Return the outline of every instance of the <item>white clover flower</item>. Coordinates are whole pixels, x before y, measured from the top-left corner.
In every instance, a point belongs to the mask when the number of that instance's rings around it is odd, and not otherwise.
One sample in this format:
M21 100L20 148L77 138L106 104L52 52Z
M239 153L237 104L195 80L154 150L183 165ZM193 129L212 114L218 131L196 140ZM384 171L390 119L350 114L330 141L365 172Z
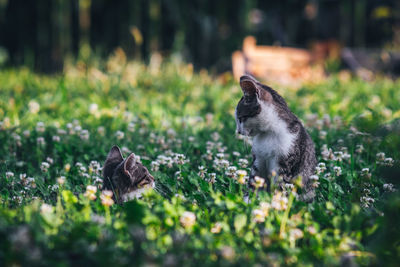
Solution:
M28 104L29 110L29 112L33 114L37 114L40 110L40 104L37 102L33 100L31 100L31 102L30 100Z
M210 173L209 176L209 182L213 184L216 182L216 173Z
M220 166L223 168L227 168L229 165L229 161L227 160L221 160L220 162Z
M237 170L236 172L236 176L239 178L247 176L247 171L243 170Z
M120 131L117 131L115 134L115 135L118 140L122 140L123 139L125 135L124 132Z
M225 158L225 154L223 153L218 153L217 152L216 157L221 160Z
M385 153L381 152L380 152L376 154L377 161L380 161L381 162L385 160Z
M178 180L182 180L183 178L181 172L182 171L176 171L175 174L176 179Z
M237 168L234 166L230 166L226 169L225 174L226 175L229 177L235 177L236 172Z
M159 169L160 164L156 161L152 161L151 164L151 171L155 172L160 170Z
M46 173L48 170L50 166L51 165L47 162L42 162L40 168L42 172Z
M248 164L248 160L246 159L241 158L241 159L238 160L238 163L241 168L247 168L249 163Z
M264 214L265 218L267 215L268 217L269 211L271 207L270 203L266 202L260 202L260 205L259 203L260 210L262 210Z
M52 136L52 138L53 142L60 142L60 140L61 140L59 136L55 135L56 136Z
M198 167L199 171L198 173L199 177L204 178L205 178L205 173L206 175L207 170L204 166L200 166Z
M252 211L252 221L256 223L261 223L265 221L265 213L260 209L256 209Z
M24 130L23 133L24 137L27 137L25 138L30 137L30 131L28 130Z
M233 150L232 155L236 157L240 157L241 154L239 152L235 151L234 152Z
M53 164L54 160L50 157L47 157L46 160L49 164Z
M185 155L181 154L177 154L179 153L175 154L174 161L176 164L181 165L185 164L186 160L184 159L186 159Z
M322 149L321 154L324 160L330 160L334 159L334 155L331 148L328 149L327 145L325 145L327 144L323 145Z
M257 176L256 177L255 175L254 180L252 184L255 188L259 188L263 187L265 183L265 179L261 177Z
M319 163L318 164L319 169L320 167L321 172L325 172L326 171L326 167L325 163L321 162Z
M189 228L193 226L195 224L196 220L196 216L193 212L185 211L180 218L180 222L183 227L185 228Z
M394 160L392 158L388 157L389 158L385 158L384 161L384 165L387 166L392 167L394 164Z
M220 136L218 132L213 132L211 135L212 140L215 142L217 142L220 138Z
M107 207L112 205L114 204L114 200L112 199L113 193L113 192L108 190L104 190L103 192L102 190L102 193L100 197L102 204L102 205L107 206Z
M14 173L9 171L5 173L6 177L6 178L10 178L14 177Z
M44 203L43 203L40 208L41 213L46 214L52 213L54 208L54 207L48 204Z
M297 229L299 228L294 228L289 231L289 238L294 240L302 238L304 235L302 231L303 230Z
M66 177L65 176L61 176L57 178L57 183L61 185L65 184Z
M53 184L55 185L49 185L48 188L50 191L57 191L59 189L59 185L57 184Z
M362 144L358 144L357 146L356 144L356 148L355 151L357 154L361 154L364 150L364 146Z
M221 250L221 254L223 258L229 261L233 260L235 257L235 251L232 247L228 246L223 246Z
M135 130L136 124L134 122L130 122L128 125L128 131L131 132L135 132Z
M288 198L282 194L282 192L277 191L274 195L272 200L271 203L271 207L277 210L287 210Z
M102 136L104 136L105 132L105 127L101 126L100 125L97 129L98 134Z
M318 181L319 179L318 175L311 175L309 178L309 179L314 181Z
M79 135L81 139L82 140L86 141L89 140L90 136L89 131L85 129L81 130L83 131L80 131Z
M334 155L335 160L341 162L343 158L343 152L341 151L336 151L335 150Z
M210 233L216 234L220 233L220 232L222 228L222 224L220 222L216 222L213 227L212 227L210 231L212 232Z
M383 187L384 190L388 192L395 192L396 190L393 184L389 183L388 184L384 184Z
M84 195L84 196L90 199L91 200L95 200L97 196L96 197L97 187L95 186L89 185L86 187L86 191Z
M291 191L294 187L294 185L290 183L285 183L285 185L284 185L286 190L290 189Z
M341 167L337 166L334 166L333 169L335 173L336 176L340 176L342 174L342 170Z
M326 139L327 133L327 132L322 130L320 131L319 132L319 138L323 140L324 139Z
M37 140L37 144L40 146L44 146L46 143L44 138L42 137L38 137Z
M45 124L42 122L38 122L36 125L36 131L41 133L45 131Z
M98 110L98 105L95 103L93 103L89 105L89 113L92 114L96 114Z

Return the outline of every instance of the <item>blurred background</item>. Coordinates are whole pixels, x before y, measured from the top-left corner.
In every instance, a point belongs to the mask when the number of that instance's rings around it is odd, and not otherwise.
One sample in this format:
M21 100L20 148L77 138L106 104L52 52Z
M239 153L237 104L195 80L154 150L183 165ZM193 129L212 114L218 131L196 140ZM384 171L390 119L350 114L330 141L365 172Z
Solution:
M244 72L257 72L257 66L251 71L246 63L265 56L263 64L271 64L271 54L283 55L293 53L288 62L282 63L278 69L286 71L285 67L307 66L312 63L323 62L324 71L345 66L356 72L361 69L373 72L379 71L397 76L400 72L400 1L392 0L283 0L279 1L233 0L135 0L0 0L0 66L26 66L39 72L50 73L62 71L66 61L87 61L94 57L104 58L117 49L122 49L128 59L142 60L148 62L151 56L156 53L163 57L175 56L192 63L195 69L205 68L218 73L232 70L232 62L238 73ZM269 50L280 46L301 48L293 51ZM259 70L259 76L263 75L268 69ZM261 50L256 50L256 45L262 45ZM254 36L247 40L247 49L245 37ZM301 57L300 62L292 57ZM362 74L368 79L368 72Z

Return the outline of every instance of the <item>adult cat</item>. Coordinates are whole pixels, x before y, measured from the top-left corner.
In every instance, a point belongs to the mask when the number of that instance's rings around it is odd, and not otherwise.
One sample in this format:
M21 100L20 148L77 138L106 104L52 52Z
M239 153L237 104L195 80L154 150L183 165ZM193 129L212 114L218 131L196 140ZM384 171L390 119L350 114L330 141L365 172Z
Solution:
M312 183L309 178L314 172L317 163L315 155L315 151L313 142L301 122L290 110L285 101L276 91L269 87L260 83L254 78L248 75L240 77L240 85L243 91L243 95L238 104L235 111L235 115L238 133L253 137L253 143L252 147L253 161L250 179L250 186L256 176L266 179L267 187L270 188L270 178L275 171L287 183L292 183L296 177L301 176L303 185L303 192L300 198L306 201L312 201L315 195Z

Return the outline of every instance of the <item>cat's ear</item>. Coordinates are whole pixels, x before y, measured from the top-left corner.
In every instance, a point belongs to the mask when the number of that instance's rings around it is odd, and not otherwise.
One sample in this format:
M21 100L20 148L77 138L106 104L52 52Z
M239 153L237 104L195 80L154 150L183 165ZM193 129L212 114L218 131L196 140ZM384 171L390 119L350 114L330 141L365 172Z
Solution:
M268 87L259 83L256 79L251 76L247 75L245 75L240 78L240 85L244 94L245 98L247 96L253 97L251 96L256 96L257 98L258 99L264 102L271 102L273 98L272 97L271 93L261 87Z
M257 93L257 87L255 79L250 76L245 75L240 78L240 85L244 95L247 96L255 96Z
M107 156L107 158L104 164L103 171L103 177L106 178L111 178L113 174L115 169L123 160L123 158L120 150L118 146L113 146Z
M136 162L135 154L133 153L131 153L125 161L124 166L124 171L127 176L132 177L132 173L138 168Z
M117 162L119 163L123 161L123 157L121 152L118 146L113 146L107 156L106 162Z

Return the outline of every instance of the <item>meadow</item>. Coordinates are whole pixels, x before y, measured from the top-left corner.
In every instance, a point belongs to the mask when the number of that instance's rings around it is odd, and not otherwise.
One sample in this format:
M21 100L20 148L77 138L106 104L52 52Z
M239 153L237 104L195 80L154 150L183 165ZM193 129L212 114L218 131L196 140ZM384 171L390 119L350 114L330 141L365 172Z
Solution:
M24 68L0 70L0 262L5 266L44 265L58 266L92 264L104 266L145 265L149 264L170 266L185 265L224 266L249 264L261 266L298 265L343 265L347 264L395 266L400 261L400 197L398 193L400 170L400 82L381 77L371 82L362 81L345 73L335 74L322 83L305 85L296 89L274 87L286 100L291 109L302 119L314 141L319 164L313 178L317 196L313 203L307 204L295 199L301 189L301 183L285 185L285 191L273 190L269 193L262 190L250 192L250 203L244 203L243 196L247 189L246 180L251 166L251 140L235 134L234 109L241 96L240 87L228 73L215 78L205 71L195 72L190 64L151 61L149 65L127 61L116 54L104 64L68 66L63 74L48 76L34 73ZM121 146L124 156L135 153L155 177L156 187L141 198L119 205L113 202L109 194L101 191L102 181L101 169L108 152L113 145Z

